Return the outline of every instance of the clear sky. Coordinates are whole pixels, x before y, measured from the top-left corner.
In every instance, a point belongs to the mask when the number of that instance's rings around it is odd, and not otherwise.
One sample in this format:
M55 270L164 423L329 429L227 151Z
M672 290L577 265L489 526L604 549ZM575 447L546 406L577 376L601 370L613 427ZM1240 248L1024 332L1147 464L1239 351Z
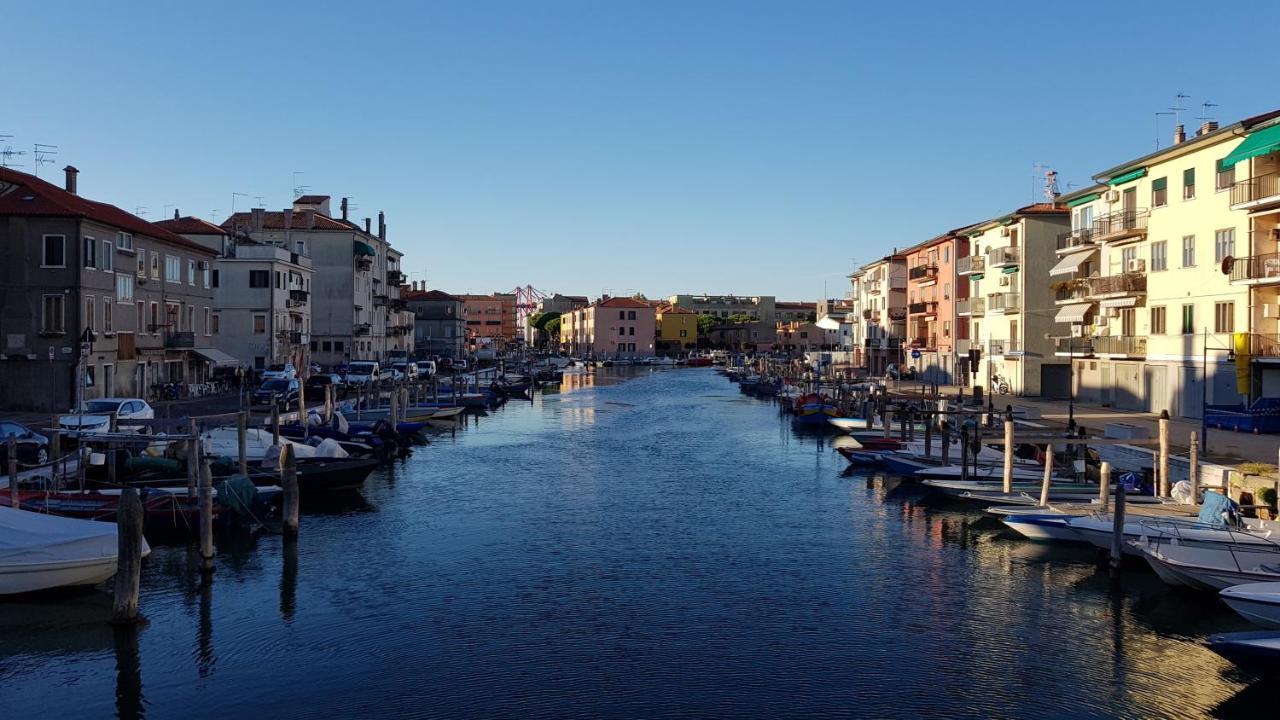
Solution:
M489 292L526 284L567 294L733 292L809 299L842 293L852 265L1032 201L1037 162L1058 170L1064 190L1096 172L1154 149L1156 115L1186 93L1184 120L1190 130L1206 100L1223 123L1280 106L1279 6L1272 3L1140 2L1113 3L753 2L326 2L303 3L0 3L4 56L0 132L17 151L38 142L58 145L57 163L39 168L49 178L68 162L80 168L80 192L159 219L166 206L220 221L235 208L287 206L296 177L314 193L352 197L358 218L386 210L391 238L412 278L449 291ZM1159 138L1167 145L1173 119L1160 116Z

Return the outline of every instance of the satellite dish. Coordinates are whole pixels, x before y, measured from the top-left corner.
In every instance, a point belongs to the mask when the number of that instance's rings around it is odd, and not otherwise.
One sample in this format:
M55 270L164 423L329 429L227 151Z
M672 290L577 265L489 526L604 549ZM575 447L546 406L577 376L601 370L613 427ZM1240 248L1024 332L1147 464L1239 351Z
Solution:
M1229 255L1222 258L1221 270L1224 275L1230 275L1232 271L1235 261L1234 257Z

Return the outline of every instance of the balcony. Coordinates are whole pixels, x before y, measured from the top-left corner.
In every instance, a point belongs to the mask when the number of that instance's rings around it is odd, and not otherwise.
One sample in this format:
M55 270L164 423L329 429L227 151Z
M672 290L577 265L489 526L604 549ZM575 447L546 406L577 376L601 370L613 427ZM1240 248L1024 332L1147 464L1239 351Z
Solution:
M1017 312L1020 308L1021 293L1013 292L1005 292L988 295L986 299L986 310L990 313L1002 313Z
M1280 205L1280 173L1269 173L1263 175L1238 181L1231 186L1231 196L1230 201L1232 210L1244 210L1255 211L1269 208Z
M910 346L912 348L926 350L937 349L937 334L923 334L916 337L911 341Z
M399 285L403 283L404 279L404 274L400 271L396 269L388 269L386 276L386 281L388 284Z
M1078 302L1087 299L1090 295L1088 280L1083 278L1053 281L1051 287L1055 293L1055 303Z
M1087 340L1091 343L1094 354L1115 357L1145 357L1146 353L1147 336L1096 336Z
M1133 272L1119 275L1087 278L1088 297L1094 298L1109 297L1116 297L1145 294L1147 289L1147 277L1145 273Z
M967 355L970 349L973 345L970 339L965 338L954 340L955 352L960 355Z
M986 268L986 257L982 255L974 255L965 257L958 258L956 264L956 274L963 275L980 274L985 272Z
M286 331L278 332L277 337L281 342L296 345L301 345L306 344L307 340L304 336L305 334L300 331Z
M987 254L987 265L991 267L1015 267L1019 265L1021 256L1020 247L1009 246L1007 247L999 247L991 249Z
M377 306L383 306L387 305L389 301L389 297L384 293L375 293L373 297L374 305Z
M354 326L354 334L358 336L365 336L371 334L371 325L368 323L362 323Z
M1254 358L1266 360L1280 360L1280 335L1249 334L1250 348L1250 353Z
M921 264L911 268L908 272L908 279L913 282L927 283L936 281L938 269L936 265L932 264Z
M1117 241L1132 238L1140 238L1146 235L1149 216L1149 209L1141 209L1123 210L1111 213L1095 219L1092 230L1092 241L1097 242Z
M1083 247L1089 247L1094 245L1094 231L1092 227L1086 227L1073 230L1058 235L1056 249L1058 253L1065 254L1079 249Z
M1016 339L1003 339L999 340L993 339L989 341L988 354L993 356L1022 355L1022 348L1020 340Z
M985 298L973 298L961 299L956 301L956 314L963 316L981 316L985 314Z
M1093 342L1094 338L1086 337L1064 337L1066 338L1055 338L1055 356L1070 357L1090 357L1094 355Z
M192 348L196 345L194 341L195 337L194 332L169 332L165 334L165 342L164 344L166 348Z
M1280 283L1280 253L1269 253L1265 254L1235 258L1231 265L1230 282L1250 285Z
M307 302L310 293L306 290L298 288L289 289L289 299L295 302L302 303Z
M907 316L907 312L905 308L890 308L887 312L890 321L900 322L905 320Z
M357 256L355 259L355 265L358 270L367 271L371 270L373 262L371 257L366 256Z

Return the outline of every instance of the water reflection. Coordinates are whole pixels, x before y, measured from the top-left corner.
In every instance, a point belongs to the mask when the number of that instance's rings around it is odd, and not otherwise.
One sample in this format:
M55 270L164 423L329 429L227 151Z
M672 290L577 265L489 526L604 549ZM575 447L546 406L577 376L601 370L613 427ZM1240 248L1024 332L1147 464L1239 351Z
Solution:
M295 616L297 608L298 560L298 542L296 538L284 537L282 548L282 567L280 585L280 598L279 605L281 618L287 623L291 622Z
M116 716L124 720L145 718L145 705L141 673L141 659L139 645L139 636L142 624L111 625L113 640L115 663L115 702Z

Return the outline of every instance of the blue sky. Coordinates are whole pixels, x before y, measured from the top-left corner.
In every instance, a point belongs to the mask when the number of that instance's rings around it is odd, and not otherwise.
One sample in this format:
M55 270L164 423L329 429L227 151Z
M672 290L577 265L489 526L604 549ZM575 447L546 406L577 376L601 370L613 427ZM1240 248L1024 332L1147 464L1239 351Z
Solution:
M1044 3L664 2L305 3L295 7L250 3L10 3L0 8L7 57L0 130L19 151L38 141L59 146L57 164L40 168L50 178L68 161L81 169L81 192L160 219L165 205L207 218L250 206L284 207L298 170L311 192L352 197L358 218L383 210L411 277L449 291L488 292L526 284L569 294L711 292L761 293L796 299L844 292L844 275L858 263L1033 200L1035 162L1057 169L1063 186L1089 182L1090 174L1154 149L1156 116L1186 92L1185 124L1194 125L1206 100L1223 123L1279 107L1275 86L1280 57L1274 50L1280 7L1171 2L1080 5ZM1167 144L1173 119L1164 117L1159 134Z

